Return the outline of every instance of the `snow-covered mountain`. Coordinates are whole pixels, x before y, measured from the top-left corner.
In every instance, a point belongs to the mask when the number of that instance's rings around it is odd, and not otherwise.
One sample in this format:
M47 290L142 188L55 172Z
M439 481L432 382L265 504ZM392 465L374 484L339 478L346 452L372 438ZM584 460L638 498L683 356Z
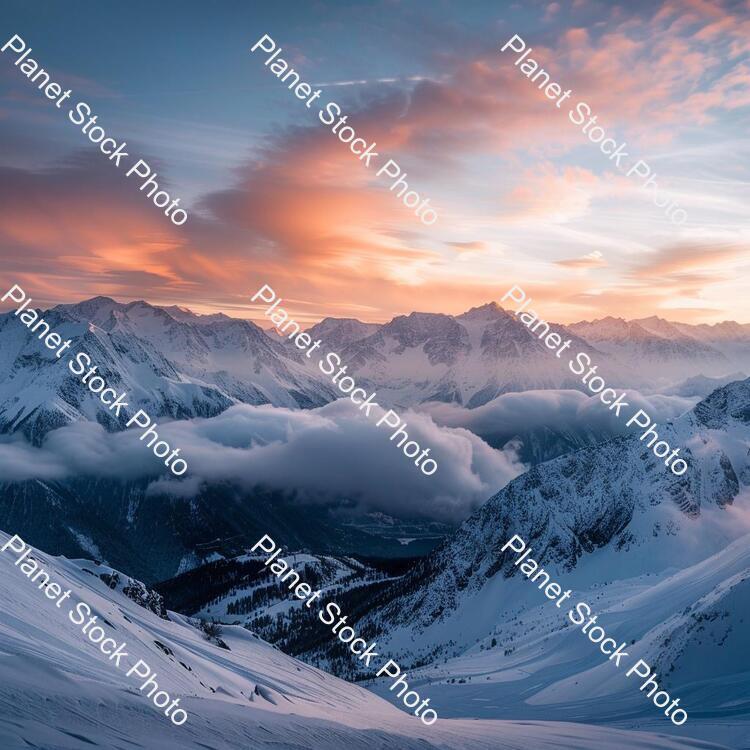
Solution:
M309 652L312 648L332 645L318 625L317 612L304 606L304 602L289 595L289 589L263 563L266 556L249 551L233 558L216 560L154 585L170 608L188 615L246 627L291 655ZM358 600L373 597L406 571L410 565L409 560L375 560L367 563L351 557L300 553L291 553L283 557L314 591L321 590L323 598L334 600L346 611ZM339 644L335 654L309 662L341 677L357 674L346 646Z
M385 401L407 406L428 401L452 402L476 408L505 393L537 389L585 388L562 361L553 361L549 349L514 315L493 302L454 316L431 313L414 313L393 319L368 336L353 341L343 350L343 358L361 378L377 386L379 395ZM648 393L691 375L723 376L742 368L750 359L750 327L727 323L717 327L716 343L712 342L712 328L673 323L654 316L634 322L612 317L565 326L551 323L549 328L572 342L570 352L586 352L611 384L639 388Z
M750 324L740 324L734 321L723 321L723 322L711 325L707 324L691 325L680 323L673 323L674 327L681 331L686 335L707 344L720 351L729 359L747 371L750 367Z
M493 302L457 316L429 313L413 313L407 316L398 316L371 335L346 347L341 355L360 377L377 387L380 398L387 402L406 405L430 401L454 402L472 407L479 406L504 393L539 388L581 388L580 381L563 365L555 361L548 348L522 323ZM613 382L620 381L626 368L594 348L563 326L552 325L564 339L572 338L574 348L589 352L594 359L609 367ZM640 381L638 376L631 372L629 382Z
M147 491L147 484L82 477L62 482L33 480L0 484L3 524L45 548L108 559L108 565L43 559L139 646L176 692L195 702L198 727L175 741L158 714L107 671L85 665L94 648L61 632L50 618L40 623L31 601L38 592L12 588L13 567L0 570L0 594L18 605L0 614L0 653L16 655L0 658L0 746L83 747L91 740L117 748L134 715L141 746L228 747L239 744L262 747L269 727L276 747L474 747L479 748L702 747L698 740L662 738L562 723L571 719L669 731L629 681L597 660L595 651L516 573L501 545L515 533L524 537L546 569L600 611L603 619L659 672L695 715L684 738L702 736L735 748L746 746L748 647L741 626L748 611L750 517L750 380L717 390L658 434L686 454L691 466L681 479L664 470L636 436L586 446L533 467L495 495L432 555L388 581L343 560L340 549L360 549L373 541L358 528L332 524L319 505L301 505L273 491L250 491L217 483L188 496ZM283 655L236 626L227 626L221 637L232 653L205 641L184 616L163 620L158 602L135 581L104 591L118 567L150 580L167 577L223 555L237 555L264 532L284 540L284 547L333 553L309 555L312 576L319 566L363 630L410 670L419 691L436 695L446 716L504 718L506 722L441 722L439 733L416 733L392 707ZM161 308L99 299L51 311L46 317L103 365L115 388L130 389L156 413L181 418L215 414L246 398L277 405L304 406L334 398L311 366L252 323ZM491 304L456 317L415 313L374 329L326 321L358 376L394 402L451 401L476 407L507 391L568 386L566 371L515 317ZM103 410L55 360L47 360L19 320L0 315L0 408L6 431L18 430L40 443L51 427L82 419L100 419ZM664 327L650 318L593 345L577 334L574 343L627 382L636 377L618 357L642 350L644 370L659 366ZM247 622L276 617L287 605L253 583L244 582L201 605L199 613ZM275 634L309 660L333 668L341 655L307 623L285 612ZM670 356L683 377L704 370L703 343L683 332ZM98 706L116 718L92 725L85 717ZM39 722L40 704L57 712L50 730ZM545 439L561 443L574 439L563 431ZM147 611L127 597L125 588L141 602L155 605ZM376 682L369 687L385 694L388 687ZM7 720L11 700L18 719Z
M623 359L638 357L640 364L648 369L652 374L663 375L672 373L678 376L687 374L722 375L728 374L727 366L729 362L742 369L747 369L750 364L750 324L740 324L730 320L715 324L690 324L672 321L653 315L646 318L627 320L610 316L592 321L582 321L568 326L592 344Z
M743 514L750 482L750 379L721 387L672 424L660 425L659 436L682 449L690 467L680 478L665 470L637 435L622 437L574 452L531 468L491 498L405 580L403 586L414 585L414 593L396 601L390 610L395 622L408 620L410 627L433 628L456 614L466 596L474 596L489 583L511 570L507 553L499 553L500 546L515 533L523 537L545 563L589 583L603 581L615 571L601 566L601 555L605 553L620 575L660 572L671 567L694 564L712 554L744 532ZM468 644L484 626L470 619L463 640ZM602 550L596 566L589 567L587 561L596 550ZM430 639L422 639L425 648L430 648Z
M349 344L363 339L373 334L381 327L377 324L369 324L350 318L335 318L327 317L306 330L313 340L321 339L329 351L340 352Z
M744 342L746 345L750 340L750 324L741 324L734 321L725 321L715 324L688 324L676 322L671 324L676 328L689 336L699 340L714 342L717 346L723 342Z
M684 569L673 568L660 574L645 574L589 586L573 584L570 576L559 570L559 581L574 588L572 602L587 601L607 635L626 645L627 661L618 669L570 621L564 606L559 610L518 573L506 581L502 593L508 604L505 612L470 649L454 657L414 672L415 679L425 679L431 694L450 706L451 717L475 715L478 703L494 716L557 719L585 716L586 720L674 733L684 737L700 737L744 749L750 736L750 699L746 690L750 673L750 638L744 624L750 611L750 535L745 535L710 557ZM638 689L643 680L624 673L641 659L651 666L661 689L667 690L690 715L687 723L677 731ZM597 561L608 564L604 555ZM610 569L611 576L623 574Z
M584 321L570 325L570 329L599 349L626 362L632 363L651 376L656 375L661 378L685 376L686 365L690 374L720 375L728 372L729 361L720 350L708 343L688 335L675 325L655 316L639 320L630 321L610 316L592 322Z
M741 372L737 372L724 376L712 378L701 375L691 377L670 387L663 390L663 393L667 395L676 395L686 397L699 396L703 397L707 396L715 390L734 381L743 380L747 378L747 374Z
M199 546L212 539L231 539L241 533L247 538L262 530L259 517L302 547L317 539L316 552L346 554L356 549L370 555L412 554L398 549L399 541L363 531L305 505L290 513L289 499L272 489L199 485L187 497L149 491L147 482L118 476L114 468L111 474L9 481L2 476L1 517L40 546L77 556L95 548L111 562L153 582L203 561ZM329 379L292 348L272 339L255 324L220 315L198 316L182 308L161 309L140 301L126 304L100 297L74 305L62 305L44 314L55 329L75 340L72 350L85 349L117 390L128 393L131 403L143 405L154 417L184 420L221 413L237 402L307 407L336 397ZM497 424L493 400L500 392L581 385L524 325L492 303L458 316L413 313L376 328L350 320L321 322L318 333L344 345L341 353L361 382L374 382L379 401L412 404L433 400L467 404L473 421L464 414L436 418L438 423L472 430L499 450L508 440L521 439L523 460L532 464L599 441L606 433L585 423L571 424L555 415L556 424L546 424L543 410L525 425ZM44 350L19 319L8 312L0 317L0 428L9 444L23 436L40 446L52 429L81 420L96 420L112 430L122 427L66 366ZM635 379L614 358L592 349L583 339L575 338L575 347L590 351L594 360L618 373L613 381ZM143 539L152 540L154 553L145 557L137 552ZM211 508L219 503L232 512L214 513ZM235 555L241 544L221 551ZM558 326L563 336L575 335Z
M197 315L180 306L160 308L141 301L124 304L99 296L77 304L60 305L42 314L64 338L74 339L70 352L86 351L114 388L128 392L132 402L157 417L178 419L215 415L237 402L307 408L322 405L340 395L327 377L284 338L270 335L252 322L221 315ZM429 401L453 402L475 408L504 393L547 388L585 388L561 361L554 361L545 345L513 315L492 302L457 316L417 312L397 317L385 325L366 324L356 320L327 318L307 330L313 337L323 339L323 351L337 351L359 381L377 389L380 403L405 407ZM657 383L670 384L694 375L722 376L750 364L750 332L734 322L704 327L670 323L655 317L631 322L613 318L564 326L552 324L552 329L573 340L572 350L587 351L611 384L654 390ZM82 419L97 420L110 430L121 427L67 368L64 360L57 360L12 313L0 314L0 432L22 432L38 445L49 430Z
M564 748L588 750L630 747L636 750L677 750L685 745L663 736L561 722L467 721L440 719L431 728L370 692L288 657L243 627L223 626L219 632L208 633L190 618L160 609L158 596L114 570L91 561L55 558L33 549L31 556L63 590L71 589L70 598L59 608L15 565L13 552L0 553L0 596L7 605L0 608L0 746L4 749L82 750L90 747L198 750L235 750L242 747L284 750L378 750L387 746L407 750L550 750ZM119 670L67 616L79 602L86 602L107 635L128 648ZM150 686L139 692L141 681L125 672L139 660L148 663L159 686L189 714L183 726L175 726L147 696ZM724 746L692 742L690 747L716 750ZM1 545L9 536L0 532Z
M178 419L215 415L236 402L303 407L320 405L332 399L334 391L310 370L298 354L269 339L255 323L221 316L208 316L210 320L182 310L169 312L141 301L123 305L103 296L74 305L61 305L43 314L46 320L65 339L72 338L71 353L86 352L117 392L128 392L130 404L147 410L152 416ZM37 443L49 430L80 419L95 420L114 430L121 426L66 366L65 359L57 360L12 313L0 314L0 432L20 431Z
M450 539L361 611L362 619L384 644L413 665L431 663L419 675L433 683L444 683L447 675L473 675L483 686L440 688L460 715L469 715L470 700L484 693L484 682L513 683L512 689L523 698L525 716L541 717L553 704L566 702L565 711L579 699L582 715L604 717L619 714L586 704L608 674L587 675L600 664L581 634L564 633L564 610L555 612L513 566L513 554L500 549L515 533L525 539L536 560L580 600L592 602L597 610L613 612L609 621L621 637L637 640L636 653L657 666L670 685L693 697L694 709L715 716L749 715L747 693L739 688L750 677L750 653L742 625L750 610L750 555L750 379L720 388L671 425L661 425L658 433L672 444L682 446L691 466L681 478L665 471L637 436L618 438L533 467L487 501ZM628 708L624 715L649 721L649 705L631 700L632 686L617 675L600 690L613 692L612 700ZM495 706L510 705L506 683L484 696ZM711 670L700 677L703 655L711 662ZM557 638L576 639L556 649ZM587 687L575 692L576 680Z

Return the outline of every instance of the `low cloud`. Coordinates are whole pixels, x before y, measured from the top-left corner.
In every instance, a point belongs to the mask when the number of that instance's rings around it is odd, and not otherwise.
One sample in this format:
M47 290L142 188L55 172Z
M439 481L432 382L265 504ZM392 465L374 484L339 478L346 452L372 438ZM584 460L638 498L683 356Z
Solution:
M477 408L469 409L456 404L434 403L423 405L421 410L429 414L437 425L454 428L465 428L493 445L502 446L511 440L551 430L574 434L595 441L605 440L619 435L634 433L636 428L626 426L626 421L639 409L643 409L658 423L662 424L671 420L693 407L698 399L675 396L655 395L646 396L629 388L626 399L629 405L619 418L605 406L597 396L589 396L577 390L543 390L504 394Z
M80 422L50 432L41 447L34 447L18 435L0 439L0 476L7 481L38 480L55 481L85 477L125 481L150 480L149 493L195 496L206 483L229 482L249 492L257 486L294 495L299 502L354 506L362 512L380 511L402 517L423 517L458 522L527 468L520 459L524 440L556 430L596 441L635 432L596 398L571 390L508 393L472 410L453 404L426 404L417 411L401 411L410 440L416 440L438 463L438 471L426 477L389 438L393 430L359 413L347 398L314 410L293 410L267 406L236 405L214 418L167 422L156 427L160 437L179 449L190 466L183 479L177 481L139 438L142 431L136 428L109 434L96 422ZM692 407L697 399L661 395L647 396L628 390L629 415L642 407L661 425Z
M228 481L250 491L255 485L294 494L301 502L354 504L363 511L377 510L403 517L424 517L458 522L525 469L513 446L497 451L467 429L437 426L429 415L403 411L409 437L430 450L439 467L434 476L425 476L389 438L393 430L361 415L347 398L314 410L297 411L266 406L236 405L215 418L164 423L157 428L160 437L179 449L190 466L183 480L177 481L139 438L140 430L133 429L111 434L95 423L77 423L51 432L39 449L17 437L0 442L0 475L9 480L37 479L56 480L89 476L122 480L151 479L150 493L196 494L204 483Z

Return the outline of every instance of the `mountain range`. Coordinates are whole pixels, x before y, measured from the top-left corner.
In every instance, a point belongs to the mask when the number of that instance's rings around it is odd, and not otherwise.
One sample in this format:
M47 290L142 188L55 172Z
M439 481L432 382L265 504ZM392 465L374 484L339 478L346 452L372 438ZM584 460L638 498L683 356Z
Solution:
M177 496L152 487L147 479L116 474L116 464L106 476L78 469L76 476L15 480L2 476L2 520L40 546L70 555L94 554L149 581L164 579L208 559L204 552L211 539L224 556L237 552L259 532L283 531L289 542L324 554L360 552L365 555L408 556L430 549L449 528L436 535L418 523L402 537L433 539L410 548L399 542L399 535L381 533L358 522L352 523L317 505L303 505L273 487L246 487L216 481ZM339 351L361 382L376 387L379 401L425 409L432 403L469 409L457 422L431 408L437 422L473 430L497 449L516 439L520 458L531 466L574 450L591 447L612 435L606 428L568 422L552 425L542 411L527 425L507 425L492 414L497 400L534 388L583 387L523 324L494 303L454 316L416 312L380 325L328 318L308 330ZM212 418L239 403L308 411L335 399L334 386L288 342L248 321L219 314L203 316L178 307L160 308L144 302L121 304L103 296L73 305L61 305L43 314L53 328L74 341L71 351L85 350L113 386L161 421ZM725 383L726 376L705 373L738 372L750 347L749 327L728 323L711 326L685 326L655 319L628 322L608 320L554 327L615 374L613 382L642 382L650 366L679 369L680 376L672 390L695 397ZM111 432L123 428L53 353L48 353L12 313L0 314L0 430L10 450L22 439L41 447L57 427L96 422ZM150 540L152 552L146 557L137 553L143 540ZM624 350L637 359L622 365ZM336 501L344 508L351 499L343 496ZM664 337L678 330L677 342ZM408 514L397 521L412 523ZM213 512L222 503L224 513Z
M236 403L263 404L294 408L311 408L329 402L339 395L329 380L289 342L247 320L234 319L222 314L197 315L182 307L157 307L142 301L122 304L104 296L75 304L59 305L43 314L53 328L74 342L69 352L86 351L114 388L127 391L136 405L156 417L178 419L212 416ZM386 405L412 406L430 401L450 402L477 407L504 393L547 388L585 388L562 363L551 361L549 350L516 318L493 302L457 316L415 312L381 325L328 317L308 330L324 341L323 350L338 351L362 384L377 388L379 399ZM573 341L573 349L589 352L611 384L642 388L647 392L696 376L718 377L750 368L750 326L727 322L710 326L688 326L654 317L633 321L611 318L552 328ZM96 420L112 431L120 426L65 366L44 349L11 312L0 315L0 433L20 432L38 445L51 429L80 420Z
M743 533L742 515L734 503L744 504L750 485L750 451L747 444L750 427L750 378L721 387L672 424L663 426L661 437L681 447L690 469L681 478L660 469L659 462L636 435L620 437L535 466L494 495L445 542L402 582L402 587L414 586L414 594L399 594L384 616L390 630L406 622L410 631L442 627L461 612L463 645L470 645L485 625L465 616L467 599L485 598L484 587L506 579L512 571L509 552L500 553L500 545L518 533L548 567L576 582L603 583L614 574L643 575L692 565L719 551ZM433 641L423 634L420 647L430 650Z
M680 478L663 469L637 435L553 433L553 451L535 433L525 437L538 455L525 471L497 491L424 558L386 562L351 558L350 551L391 558L400 537L377 540L363 525L335 518L332 510L267 487L213 481L190 493L171 493L145 480L83 475L62 479L3 480L0 486L0 526L69 559L38 555L157 665L170 689L183 695L198 719L182 746L263 746L267 726L280 747L547 747L704 747L701 737L735 748L747 743L749 643L743 625L750 603L750 513L750 378L724 382L747 364L750 338L745 325L686 326L656 319L606 320L556 327L614 374L613 383L656 388L704 398L658 431L661 437L680 447L690 469ZM240 403L315 414L337 394L287 342L248 321L98 298L44 313L53 326L88 352L113 383L164 420L208 422ZM384 403L466 409L482 417L494 432L491 408L515 393L576 386L540 342L509 313L490 303L458 316L412 313L380 326L327 319L315 330L331 339L362 382L375 386ZM9 568L0 578L4 599L18 604L0 617L2 660L4 701L15 700L17 723L2 726L7 747L18 747L18 736L33 737L39 746L80 747L84 740L117 747L123 715L137 715L145 734L176 742L141 696L94 662L84 639L49 617L40 625L31 597L37 594ZM369 693L318 670L369 680L327 634L263 577L248 547L264 533L271 535L346 608L359 631L409 670L410 683L441 707L441 730L425 736L396 711L383 681L366 682ZM43 447L59 427L97 421L110 432L119 428L62 364L47 357L12 313L0 316L0 343L3 353L0 407L5 448L26 442ZM681 698L692 719L680 739L663 737L673 730L621 672L617 671L516 571L503 545L514 533L523 537L547 570L594 608L609 631L655 668L667 690ZM111 589L111 582L131 576L159 583L159 591L184 612L222 619L221 647L185 614L166 613L159 598L136 580ZM61 719L44 731L37 716L40 693ZM78 707L98 702L106 704L108 719L93 726ZM262 637L274 640L305 663L268 646ZM26 659L28 679L19 676L18 659ZM623 733L596 724L649 731ZM45 658L33 657L45 643Z
M255 323L222 316L198 316L179 308L164 309L141 302L120 304L101 296L75 305L60 305L43 314L46 321L65 339L72 338L71 354L85 350L115 390L128 392L134 404L155 416L179 419L216 415L235 403L265 404L293 407L309 407L323 404L335 397L332 387L305 366L300 355L271 340ZM0 431L21 432L38 444L49 430L79 420L96 420L110 429L118 429L118 424L60 360L51 357L11 312L0 316L0 349L5 353L0 364Z

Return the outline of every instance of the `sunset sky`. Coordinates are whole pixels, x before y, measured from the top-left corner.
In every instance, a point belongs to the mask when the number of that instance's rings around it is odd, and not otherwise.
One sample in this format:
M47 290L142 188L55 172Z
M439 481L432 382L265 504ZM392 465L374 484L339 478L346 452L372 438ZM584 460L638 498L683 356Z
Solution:
M547 317L563 322L612 315L634 318L653 314L686 322L750 321L750 1L673 0L666 2L405 2L194 2L64 3L5 1L1 46L15 33L25 39L39 63L78 101L86 100L108 134L154 165L166 187L190 212L185 226L175 227L96 146L21 74L10 49L0 55L0 239L5 290L17 282L42 306L102 295L258 319L249 298L264 282L274 287L296 319L311 322L327 315L381 322L414 310L456 313L500 297L514 283L524 287ZM306 82L323 90L320 102L337 101L359 134L408 171L408 182L440 212L437 223L426 227L388 191L388 181L369 170L269 70L251 46L267 32ZM499 49L515 33L523 37L554 80L573 91L571 102L586 101L611 137L655 170L659 184L689 215L683 226L674 226L635 179L618 172L599 149L514 66L515 55Z

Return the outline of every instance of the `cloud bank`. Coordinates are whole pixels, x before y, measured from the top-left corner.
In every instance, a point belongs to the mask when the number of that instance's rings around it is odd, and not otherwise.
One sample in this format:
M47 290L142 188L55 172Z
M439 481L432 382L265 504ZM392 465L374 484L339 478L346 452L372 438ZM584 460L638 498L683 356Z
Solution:
M293 494L302 502L354 504L363 511L377 510L399 516L459 521L525 469L513 446L498 451L464 428L437 426L429 415L403 412L410 438L429 448L440 466L432 477L424 476L389 438L392 430L364 418L346 398L314 410L296 411L268 406L236 405L214 418L162 423L158 432L188 460L189 468L182 482L168 478L162 465L138 438L139 432L133 429L111 434L95 423L78 423L50 432L40 449L32 446L17 436L0 441L0 475L7 480L63 480L75 477L91 477L126 481L149 479L152 496L162 492L190 496L198 493L205 483L230 481L249 491L260 486Z
M626 419L617 417L595 396L590 396L575 390L539 390L504 394L477 408L469 409L456 404L434 403L422 405L419 410L430 415L437 425L453 428L465 428L492 445L501 446L515 438L523 440L528 436L546 430L575 434L589 442L606 440L619 435L634 433L634 428L626 426ZM626 399L630 407L629 416L639 409L644 409L656 422L663 424L692 408L699 399L676 396L654 395L645 396L629 388Z
M393 430L364 418L346 398L312 410L293 410L268 406L237 405L212 418L160 423L159 434L185 457L190 467L182 481L172 478L139 437L137 428L110 434L95 422L81 422L51 431L40 448L34 447L19 435L0 438L0 476L7 481L39 480L56 481L85 477L125 481L147 480L153 498L162 493L194 497L206 483L231 482L249 493L257 486L294 495L299 502L354 506L362 512L379 511L401 517L420 517L455 522L461 520L527 468L522 461L524 443L552 432L590 444L633 431L594 398L573 390L509 393L473 410L453 404L432 403L402 413L410 438L429 448L440 466L432 477L424 476L389 438ZM635 391L627 391L632 410L643 408L661 425L692 407L698 399L659 395L646 397Z

